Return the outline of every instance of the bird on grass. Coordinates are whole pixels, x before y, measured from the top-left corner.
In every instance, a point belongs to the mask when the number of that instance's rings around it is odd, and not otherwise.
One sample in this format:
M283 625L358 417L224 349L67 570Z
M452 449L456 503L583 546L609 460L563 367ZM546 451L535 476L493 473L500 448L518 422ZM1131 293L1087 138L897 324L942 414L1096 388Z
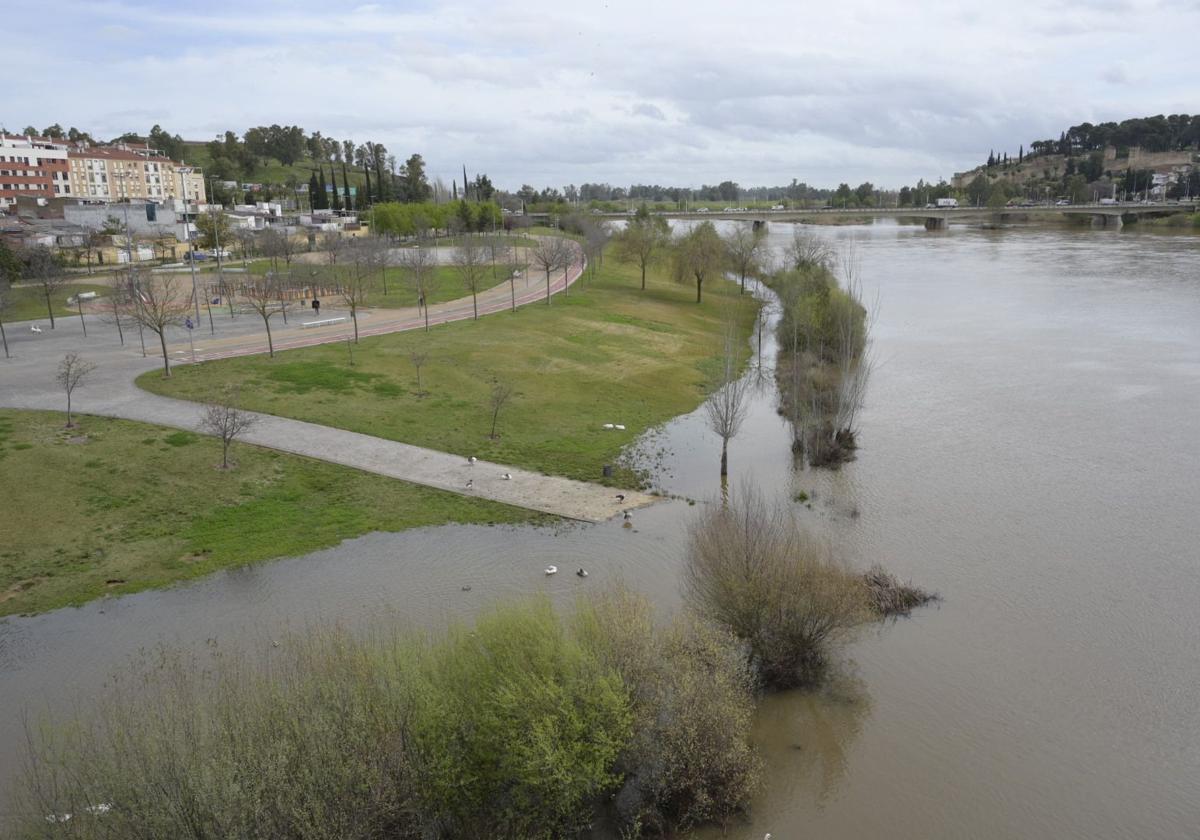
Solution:
M577 570L576 574L578 577L585 578L588 576L588 572L581 567Z
M623 502L626 498L625 494L616 494L615 498L619 502Z

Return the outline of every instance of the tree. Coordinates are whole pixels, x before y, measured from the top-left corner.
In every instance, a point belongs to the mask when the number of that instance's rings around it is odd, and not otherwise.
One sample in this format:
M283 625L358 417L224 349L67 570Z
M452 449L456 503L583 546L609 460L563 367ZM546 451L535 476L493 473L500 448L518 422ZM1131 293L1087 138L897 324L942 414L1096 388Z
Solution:
M195 222L199 235L197 243L200 249L216 249L221 247L221 241L228 245L231 241L231 223L228 216L220 208L215 208L197 216Z
M511 384L497 379L493 383L489 398L489 404L492 414L491 430L489 436L493 440L498 438L496 430L499 413L509 401L513 395L514 389Z
M66 354L58 366L55 379L59 386L63 388L67 397L66 420L66 428L74 427L72 416L72 398L74 390L95 370L95 365L85 360L76 353L72 352Z
M766 236L766 230L764 226L755 227L751 225L738 224L724 240L730 267L739 277L741 292L745 293L745 282L748 275L758 274L761 270L761 258Z
M235 407L239 394L236 389L225 389L220 395L206 403L202 412L200 424L200 431L220 438L222 445L222 458L221 469L225 470L229 469L229 450L234 441L257 422L258 416Z
M401 169L399 177L401 196L402 200L409 203L423 202L429 199L431 191L425 172L425 164L421 154L413 154L407 160Z
M417 296L419 308L424 308L425 331L429 332L429 293L436 267L431 249L419 246L403 249L400 258L401 265L411 287Z
M1082 175L1073 175L1068 180L1066 186L1067 195L1072 203L1079 204L1084 203L1088 200L1087 185L1087 179Z
M637 266L641 272L641 288L645 291L647 270L662 254L670 243L670 229L667 220L660 216L652 216L643 204L626 228L615 237L615 253L618 261Z
M534 264L544 271L546 276L546 301L549 306L551 302L551 272L559 268L569 266L572 253L572 249L565 238L558 236L541 236L537 238L537 245L529 250L529 254Z
M732 323L727 325L719 372L710 385L709 396L704 405L708 426L722 440L721 461L721 481L724 489L728 473L728 445L730 440L737 435L745 419L748 408L747 399L750 386L750 378L741 376L738 367L737 331Z
M791 243L785 248L784 259L789 268L800 270L825 267L832 261L834 254L833 250L825 240L818 235L797 225L794 229Z
M472 294L474 317L475 321L479 318L477 299L478 292L483 288L488 268L485 261L486 257L485 251L474 238L467 237L455 250L453 256L453 263L465 287Z
M252 279L243 286L242 292L246 301L262 319L268 340L269 358L274 356L270 319L274 315L285 311L287 304L283 300L283 290L281 281L277 273L272 272L266 276Z
M804 532L791 511L782 505L767 505L753 490L743 490L726 504L711 507L689 530L684 572L685 600L697 613L723 627L744 642L759 683L769 688L788 688L813 682L820 676L834 645L846 639L869 614L863 580L846 569L837 559L828 544Z
M5 358L10 358L6 334L4 328L3 317L4 311L8 304L8 296L10 292L7 284L0 278L0 342L3 346Z
M696 303L702 302L702 285L711 276L719 274L726 260L724 243L711 222L705 221L677 239L673 249L673 262L676 279L682 282L696 282Z
M24 277L40 286L47 306L51 329L55 328L52 296L66 284L68 279L63 269L60 257L45 245L38 245L29 250L25 262Z
M371 256L359 241L351 241L347 250L348 264L343 275L341 296L350 310L353 326L355 344L359 343L359 331L357 317L359 310L366 305L370 290Z
M424 351L413 351L410 355L410 360L414 368L416 379L416 396L421 397L426 393L422 390L421 377L421 369L429 359L429 354Z
M134 274L131 268L131 303L130 316L141 326L153 332L159 337L165 377L171 377L170 361L165 338L166 331L170 328L182 324L190 309L190 302L186 294L182 294L176 278L170 274L159 277L144 278Z
M327 262L332 267L337 265L339 257L345 252L347 248L348 240L343 237L340 231L327 231L322 234L320 242L320 247L324 251Z

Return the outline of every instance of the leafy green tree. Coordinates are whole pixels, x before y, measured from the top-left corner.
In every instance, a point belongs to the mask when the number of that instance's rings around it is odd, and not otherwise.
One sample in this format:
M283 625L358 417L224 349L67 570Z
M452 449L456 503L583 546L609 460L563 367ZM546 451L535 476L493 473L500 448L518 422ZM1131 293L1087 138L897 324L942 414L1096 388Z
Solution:
M477 175L473 184L473 189L476 194L477 200L484 202L491 201L496 191L489 177L485 174Z
M967 193L970 204L974 206L981 206L986 202L989 192L990 187L988 179L980 172L967 186Z
M1075 204L1086 203L1088 197L1087 182L1084 176L1076 174L1070 177L1066 184L1066 190L1068 198Z
M401 200L410 203L418 203L428 200L432 192L425 171L425 164L420 154L413 154L407 160L401 169L399 178L400 184Z
M198 233L198 247L204 249L216 248L220 242L220 247L225 248L232 243L230 219L223 211L218 211L199 214L196 218L195 222Z

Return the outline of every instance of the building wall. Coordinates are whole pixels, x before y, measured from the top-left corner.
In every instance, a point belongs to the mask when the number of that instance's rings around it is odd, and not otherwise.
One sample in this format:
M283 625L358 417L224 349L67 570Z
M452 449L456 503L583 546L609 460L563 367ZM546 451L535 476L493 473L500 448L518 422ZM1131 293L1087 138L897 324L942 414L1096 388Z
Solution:
M9 207L18 195L30 195L47 198L70 196L70 183L66 144L45 138L0 135L0 210Z

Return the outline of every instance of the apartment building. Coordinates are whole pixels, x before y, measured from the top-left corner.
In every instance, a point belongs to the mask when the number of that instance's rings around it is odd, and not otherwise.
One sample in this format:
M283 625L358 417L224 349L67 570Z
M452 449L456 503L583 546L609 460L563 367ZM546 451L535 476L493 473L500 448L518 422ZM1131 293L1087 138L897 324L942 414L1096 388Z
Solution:
M200 171L171 160L149 146L126 144L112 146L80 148L69 152L70 170L70 195L85 200L118 202L140 200L163 201L176 198L203 203L206 199L204 179Z
M70 195L69 165L68 158L69 152L67 143L48 138L0 134L0 210L4 210L15 202L16 196L64 197Z

